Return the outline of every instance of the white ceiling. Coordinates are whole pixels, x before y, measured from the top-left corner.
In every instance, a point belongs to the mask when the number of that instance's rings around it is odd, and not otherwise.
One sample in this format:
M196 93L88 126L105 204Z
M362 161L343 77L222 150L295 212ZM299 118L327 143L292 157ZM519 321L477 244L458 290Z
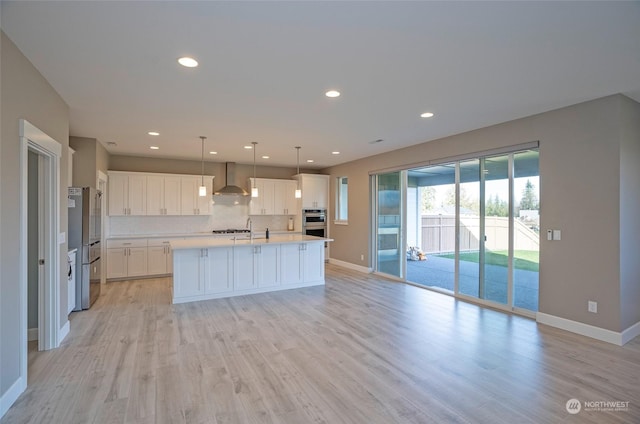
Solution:
M207 136L206 149L220 152L206 160L252 163L253 153L241 147L256 140L259 164L296 166L295 145L301 145L301 160L315 159L313 166L324 167L620 92L640 101L640 2L220 2L156 1L152 2L84 1L62 2L2 1L2 28L70 106L70 135L97 138L113 154L200 159L200 135ZM190 54L200 61L199 68L189 69L177 65L176 58ZM343 92L338 99L325 98L324 92L332 87ZM418 116L427 110L436 114L428 120ZM158 138L146 135L151 129L162 133ZM161 150L149 151L149 145L158 145Z

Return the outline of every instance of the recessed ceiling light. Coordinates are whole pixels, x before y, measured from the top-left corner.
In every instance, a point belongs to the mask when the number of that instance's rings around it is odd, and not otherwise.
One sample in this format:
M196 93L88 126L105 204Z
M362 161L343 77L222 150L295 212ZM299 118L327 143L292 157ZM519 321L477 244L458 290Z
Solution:
M209 154L214 155L218 154L217 153L216 151L210 151Z
M265 155L261 157L264 159L268 159L271 157L267 155Z
M307 162L308 163L312 163L315 161L312 159L307 159L306 163Z
M246 145L245 144L244 149L251 149L254 147L250 145Z
M158 150L160 148L157 146L150 146L150 149L154 150Z
M178 62L183 66L191 68L196 67L198 66L198 62L194 59L190 57L182 57L178 59Z
M150 131L149 130L148 135L154 136L158 136L160 135L159 132L154 131Z
M333 155L337 155L341 153L338 151L333 151L332 153Z
M434 114L430 112L426 112L419 115L423 118L429 118L434 116Z
M325 93L325 94L327 97L334 98L339 97L341 93L339 91L335 90L330 90Z

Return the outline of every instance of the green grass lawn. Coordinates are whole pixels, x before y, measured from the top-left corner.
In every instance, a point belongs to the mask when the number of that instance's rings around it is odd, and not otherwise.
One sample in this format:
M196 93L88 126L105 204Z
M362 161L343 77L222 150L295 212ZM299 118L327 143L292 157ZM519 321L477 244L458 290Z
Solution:
M514 267L518 269L539 272L539 251L514 250ZM487 264L507 267L508 263L508 251L486 251L485 260ZM479 252L464 252L460 254L460 260L478 263L479 261ZM437 255L438 256L451 259L455 258L454 254Z

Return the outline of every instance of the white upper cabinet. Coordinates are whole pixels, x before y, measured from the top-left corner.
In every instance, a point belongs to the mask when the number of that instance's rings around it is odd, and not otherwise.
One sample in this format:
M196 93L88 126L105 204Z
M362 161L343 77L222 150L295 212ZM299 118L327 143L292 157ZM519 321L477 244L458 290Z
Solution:
M181 177L175 177L158 175L156 176L147 176L147 184L146 205L147 215L181 215Z
M142 173L109 171L109 185L108 212L110 216L141 215L155 216L162 215L206 215L211 214L212 176L205 176L204 181L207 191L207 196L201 197L197 193L202 180L202 176Z
M313 174L300 174L295 176L300 183L300 187L302 192L302 209L328 209L329 185L329 175Z
M146 215L146 175L139 175L123 173L115 173L109 172L109 184L108 188L109 200L108 210L110 216L139 215Z
M269 179L255 178L257 179L250 178L248 183L250 187L258 187L258 197L251 198L250 207L250 215L296 215L298 209L295 197L296 181L277 179Z
M199 188L202 183L202 177L198 176L183 176L181 179L181 215L207 215L211 213L212 188L213 184L212 177L207 175L204 179L204 184L207 189L207 196L199 196Z

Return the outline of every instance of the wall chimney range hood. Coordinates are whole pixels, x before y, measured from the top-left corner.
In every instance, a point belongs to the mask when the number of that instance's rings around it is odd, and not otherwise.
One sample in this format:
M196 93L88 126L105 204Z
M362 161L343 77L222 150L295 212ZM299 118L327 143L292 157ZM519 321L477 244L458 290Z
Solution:
M226 170L225 173L225 186L218 191L215 192L214 195L227 195L244 196L248 196L249 194L246 190L239 186L235 185L235 162L226 162L225 165Z

